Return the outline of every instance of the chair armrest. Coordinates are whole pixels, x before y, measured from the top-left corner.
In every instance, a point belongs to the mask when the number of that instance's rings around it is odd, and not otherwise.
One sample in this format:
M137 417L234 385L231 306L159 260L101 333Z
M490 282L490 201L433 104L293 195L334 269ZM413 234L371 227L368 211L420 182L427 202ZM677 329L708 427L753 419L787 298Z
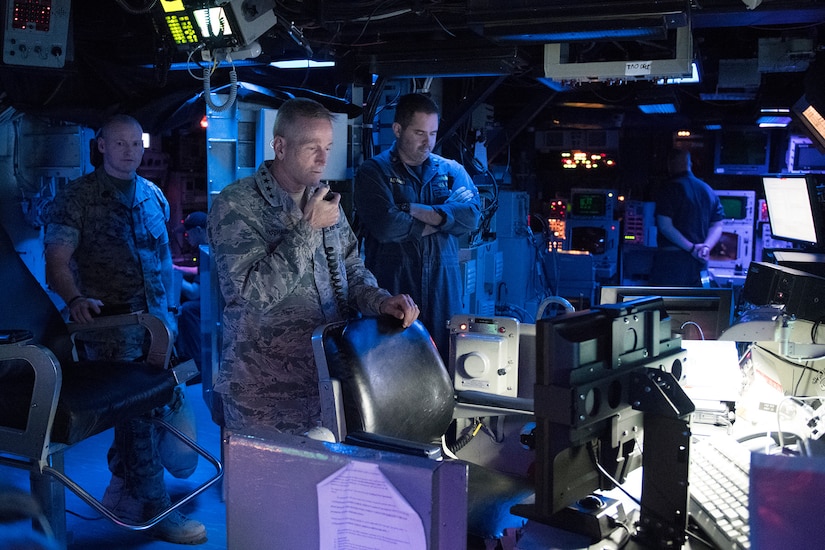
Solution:
M437 460L442 459L442 451L440 445L428 444L362 431L348 433L343 443L378 450L387 451Z
M72 336L80 332L105 328L114 328L133 325L141 325L150 333L150 347L145 363L162 368L168 368L174 342L172 341L170 330L162 320L154 315L142 312L135 312L127 314L97 317L90 323L68 323L68 330Z
M53 424L62 385L62 372L58 361L52 352L43 346L21 342L13 344L0 345L0 372L2 372L4 362L21 361L31 366L35 373L30 403L27 411L11 411L12 416L20 412L20 419L29 416L24 430L0 425L0 450L35 459L43 466L48 456L48 440ZM9 379L3 387L10 392L15 387ZM4 400L7 406L11 400Z

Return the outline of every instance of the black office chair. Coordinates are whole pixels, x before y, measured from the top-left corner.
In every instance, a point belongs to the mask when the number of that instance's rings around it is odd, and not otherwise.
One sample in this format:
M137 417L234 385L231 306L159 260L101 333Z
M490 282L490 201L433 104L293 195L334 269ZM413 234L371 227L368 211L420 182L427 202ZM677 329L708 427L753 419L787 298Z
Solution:
M338 441L441 459L440 440L451 424L456 403L453 386L439 354L427 330L419 321L403 330L397 320L385 317L367 317L318 327L313 336L313 347L319 374L323 425L332 431ZM487 540L500 538L505 528L521 526L525 520L510 514L510 507L534 496L534 489L527 480L468 463L468 534Z
M145 530L155 525L170 513L190 501L222 477L222 464L203 448L169 424L156 420L215 467L215 474L152 519L142 524L126 523L67 476L63 469L64 451L76 443L111 428L116 424L169 403L177 385L198 374L193 360L170 368L171 343L169 330L158 317L142 313L103 317L88 325L67 325L49 297L20 258L4 229L0 226L0 375L0 464L30 470L31 492L41 506L56 538L66 545L65 486L97 511L121 527L133 530ZM145 326L151 338L150 351L142 362L74 361L72 334L86 329L131 325Z

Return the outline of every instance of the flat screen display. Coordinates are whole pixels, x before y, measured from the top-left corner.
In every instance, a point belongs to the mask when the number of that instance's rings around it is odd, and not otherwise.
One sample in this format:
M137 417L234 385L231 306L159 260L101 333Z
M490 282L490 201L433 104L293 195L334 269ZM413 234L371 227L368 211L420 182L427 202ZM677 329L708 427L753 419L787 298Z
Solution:
M232 35L233 33L225 12L222 7L215 7L211 8L197 9L192 12L199 27L201 35L205 38L216 37L227 37Z
M723 231L717 244L710 253L709 261L722 262L734 262L738 260L739 256L739 235L733 232Z
M607 250L607 243L608 237L606 228L595 226L582 226L580 227L574 227L571 231L571 250L581 250L589 252L594 255L603 255Z
M573 197L571 208L573 214L578 216L599 217L605 216L606 212L606 195L602 193L575 193Z
M797 171L825 171L825 155L818 148L813 145L808 145L800 144L795 148L794 164L793 168Z
M792 112L802 124L816 144L825 151L825 118L819 110L814 105L810 103L804 94L792 108Z
M719 198L723 208L725 219L734 220L741 220L747 218L747 197L725 196L720 196Z
M762 177L772 234L776 238L817 246L822 245L819 241L818 225L821 217L814 190L808 177L777 177Z
M650 296L661 296L664 302L664 307L672 321L672 330L683 338L692 340L717 339L721 333L732 324L734 316L733 288L703 288L631 286L605 286L600 289L600 304L620 303Z
M770 134L765 130L749 128L731 128L721 132L717 138L715 161L715 172L721 174L763 174L769 172L770 150Z

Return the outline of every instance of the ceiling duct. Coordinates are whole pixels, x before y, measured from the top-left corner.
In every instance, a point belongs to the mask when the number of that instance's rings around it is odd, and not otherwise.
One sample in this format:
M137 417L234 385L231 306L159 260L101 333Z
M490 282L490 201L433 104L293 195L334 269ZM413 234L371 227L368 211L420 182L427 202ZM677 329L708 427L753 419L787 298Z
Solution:
M394 78L436 76L440 77L455 76L488 76L512 74L525 70L529 65L529 61L516 46L506 47L445 48L439 44L422 44L420 49L412 53L406 49L398 51L384 51L374 54L358 53L357 64L368 68L371 73Z
M544 69L546 78L562 83L609 82L627 82L657 80L667 78L687 77L692 75L693 45L690 27L686 26L669 31L667 40L656 43L646 42L647 49L640 49L628 55L631 49L619 49L615 60L606 60L604 55L596 61L579 54L574 44L547 43L544 48Z
M469 0L467 18L468 26L480 35L500 41L515 41L541 43L560 42L641 39L663 39L669 29L686 26L688 22L689 4L688 0L604 0L597 2L580 1L573 5L567 0L511 0L506 7L506 17L502 17L503 8L500 1L486 0Z

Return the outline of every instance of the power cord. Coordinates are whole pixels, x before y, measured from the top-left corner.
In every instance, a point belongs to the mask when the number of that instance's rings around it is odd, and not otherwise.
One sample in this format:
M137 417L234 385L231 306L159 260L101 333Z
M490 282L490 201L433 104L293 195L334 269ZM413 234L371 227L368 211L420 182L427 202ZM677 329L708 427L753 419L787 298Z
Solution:
M231 67L229 75L230 79L229 95L226 101L222 104L217 104L212 100L211 93L211 75L218 64L217 59L212 66L208 66L203 69L203 81L204 99L209 108L217 112L222 112L228 110L235 102L237 95L237 74L233 63ZM232 60L228 57L230 61Z

